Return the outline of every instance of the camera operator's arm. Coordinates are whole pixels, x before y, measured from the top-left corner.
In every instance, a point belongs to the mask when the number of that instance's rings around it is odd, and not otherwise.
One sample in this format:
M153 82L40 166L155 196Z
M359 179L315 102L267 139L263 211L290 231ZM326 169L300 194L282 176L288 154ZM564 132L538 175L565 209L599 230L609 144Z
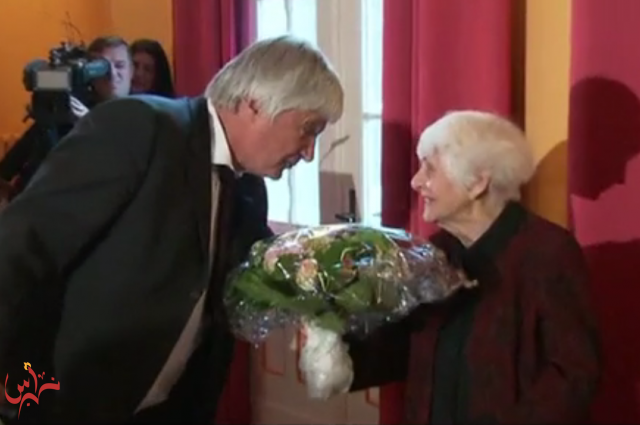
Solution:
M0 178L0 211L4 205L12 195L13 191L13 186L8 182Z
M72 266L108 228L111 222L126 206L135 193L145 172L154 142L156 112L143 101L132 99L122 99L99 106L82 120L49 154L24 192L0 213L0 372L19 365L27 359L21 358L14 342L28 338L41 340L46 335L28 335L29 317L39 312L33 309L33 300L48 293L52 285L60 285ZM57 305L51 310L52 314L62 308Z
M17 175L28 160L39 139L39 132L34 123L27 130L13 145L0 162L0 179L6 182L10 182Z

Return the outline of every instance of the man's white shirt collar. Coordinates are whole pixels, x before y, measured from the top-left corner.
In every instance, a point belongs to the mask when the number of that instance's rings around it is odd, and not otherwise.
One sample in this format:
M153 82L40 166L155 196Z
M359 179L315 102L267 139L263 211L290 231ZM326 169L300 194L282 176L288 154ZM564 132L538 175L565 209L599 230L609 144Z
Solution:
M212 164L228 166L232 170L237 173L237 171L234 167L232 159L231 153L226 135L218 114L210 99L207 103L210 119L212 141L211 142L211 152Z

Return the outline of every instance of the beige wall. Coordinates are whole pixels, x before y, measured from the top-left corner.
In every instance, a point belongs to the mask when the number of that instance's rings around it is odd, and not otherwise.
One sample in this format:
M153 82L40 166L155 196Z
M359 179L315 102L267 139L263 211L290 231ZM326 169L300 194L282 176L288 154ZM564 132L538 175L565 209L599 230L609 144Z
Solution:
M569 75L570 53L570 18L571 0L528 0L526 6L525 122L526 130L534 146L535 153L540 162L538 173L526 192L525 201L533 210L560 224L566 224L567 209L566 204L567 183L566 174L567 166L566 143L568 132Z
M0 5L0 14L2 21L0 28L0 40L4 40L0 50L2 61L0 68L0 92L2 96L0 103L0 157L4 151L3 145L15 140L25 127L22 121L29 98L21 83L23 67L27 62L36 58L46 58L49 49L72 36L78 41L83 40L87 43L98 35L117 34L129 39L141 37L157 38L171 54L172 48L171 0L1 0ZM72 32L68 32L63 24L67 16L80 33L81 37Z
M158 40L164 47L171 59L173 50L172 13L172 0L111 0L110 3L112 32L128 40L132 41L137 38L150 38Z

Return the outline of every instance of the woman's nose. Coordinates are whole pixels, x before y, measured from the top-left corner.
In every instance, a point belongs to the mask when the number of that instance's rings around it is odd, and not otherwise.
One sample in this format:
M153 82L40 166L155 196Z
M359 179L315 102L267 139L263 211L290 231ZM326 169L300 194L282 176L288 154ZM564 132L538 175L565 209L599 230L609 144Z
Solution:
M423 171L422 173L422 170L417 171L412 178L410 183L413 190L418 191L419 191L423 188L424 188L427 183L427 177Z

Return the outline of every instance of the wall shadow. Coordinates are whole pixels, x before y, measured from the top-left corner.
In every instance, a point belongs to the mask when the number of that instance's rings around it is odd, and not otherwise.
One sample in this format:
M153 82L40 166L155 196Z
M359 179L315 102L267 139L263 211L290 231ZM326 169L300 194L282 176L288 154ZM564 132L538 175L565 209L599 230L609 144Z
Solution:
M571 88L570 98L569 149L569 187L571 224L584 249L592 275L591 292L603 342L604 372L601 388L593 409L592 419L595 423L626 424L640 423L640 332L635 328L640 318L640 288L637 265L640 260L640 232L635 224L640 218L640 163L640 130L640 101L634 91L621 82L599 77L592 77L580 81Z
M568 221L568 206L566 201L568 190L567 164L568 158L568 145L566 140L558 142L538 163L535 174L531 181L523 188L523 202L529 208L536 213L562 226L566 226ZM551 203L550 200L556 200Z

